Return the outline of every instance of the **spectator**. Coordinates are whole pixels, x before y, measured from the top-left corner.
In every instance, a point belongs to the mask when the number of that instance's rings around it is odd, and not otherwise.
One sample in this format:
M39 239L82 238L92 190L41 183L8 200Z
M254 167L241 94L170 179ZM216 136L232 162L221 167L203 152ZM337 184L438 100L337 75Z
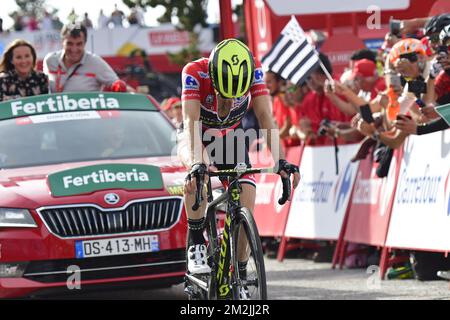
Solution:
M105 14L104 13L102 8L99 13L98 22L98 27L99 29L108 28L109 21L110 21L108 17L107 18Z
M55 92L100 91L103 86L110 86L119 78L111 67L100 57L85 50L87 35L87 30L82 24L67 24L61 32L63 50L50 53L44 58L44 72L49 76L50 82L50 91Z
M431 43L431 44L435 49L439 44L439 37L440 33L444 28L446 26L450 24L450 13L445 13L447 14L443 14L432 17L426 20L426 23L424 27L425 34L428 38Z
M366 96L368 101L374 99L378 94L386 89L384 78L378 76L376 64L373 60L365 59L355 61L354 66L352 73L352 77L357 88L360 89L359 96Z
M23 16L17 13L16 12L13 16L14 23L13 26L14 31L23 31L24 27L23 20Z
M441 69L440 73L437 76L435 82L435 88L436 100L437 104L445 104L450 103L450 59L448 49L450 46L450 24L441 31L440 36L440 44L442 49L438 51L435 63L437 64L439 69ZM447 52L445 52L445 48L447 48ZM432 77L431 73L430 75L431 79Z
M343 122L350 122L351 116L346 114L339 110L337 106L333 104L329 97L325 93L325 86L327 79L325 72L320 68L311 73L307 80L307 84L312 92L303 100L303 117L309 119L313 133L317 133L321 122L326 119L330 121ZM327 56L320 52L319 57L322 63L329 73L332 74L332 66ZM320 137L315 141L310 142L326 143L325 137Z
M172 97L165 100L162 105L162 109L171 120L173 124L174 124L176 128L180 128L181 125L183 121L181 105L181 99L177 97Z
M123 22L125 15L122 11L118 9L117 4L115 4L115 10L111 13L111 17L110 20L113 24L113 26L114 28L119 27L123 27Z
M398 99L398 103L402 100L407 102L399 109L399 118L405 122L407 117L414 121L423 121L427 118L420 112L418 104L428 99L425 93L426 85L423 79L426 77L427 63L427 56L420 40L407 38L400 41L394 45L389 55L389 62L392 69L403 77L411 80L404 84L404 90L401 97ZM393 127L391 123L385 123L388 128L388 132L384 132L372 125L361 119L355 124L361 133L382 143L393 149L400 147L405 139L410 133L401 129ZM360 106L364 107L362 102Z
M286 147L289 139L289 131L292 125L289 108L285 103L284 96L284 92L285 80L281 78L281 76L269 70L265 75L265 79L266 85L273 100L273 115L280 131L280 138Z
M0 63L0 101L4 101L21 97L30 96L48 93L48 79L46 75L35 70L37 57L36 56L36 52L32 45L25 41L20 39L18 39L9 44L3 54Z
M68 19L67 17L68 22L74 24L76 23L78 19L78 15L76 13L74 8L72 8L71 12L69 14Z
M353 53L350 58L350 69L353 69L354 65L357 61L365 59L369 60L375 63L376 65L377 60L376 53L369 49L363 49L353 52Z
M144 9L140 6L136 5L136 6L132 8L132 12L135 12L136 17L139 25L141 26L145 26Z
M50 13L46 11L44 11L44 16L41 21L40 25L40 29L44 31L50 31L54 30L53 19Z
M138 16L137 18L137 13L134 7L133 7L127 19L130 26L137 25L139 25Z
M59 17L58 16L54 16L56 17L53 17L52 22L54 31L55 30L60 31L62 29L63 25L63 23L61 22Z
M82 22L81 22L87 29L92 28L93 28L93 26L92 22L88 16L88 15L87 11L84 15L84 18Z
M310 121L302 117L303 106L302 104L305 99L310 93L310 91L306 83L304 83L301 85L296 85L288 81L286 85L284 99L286 106L288 106L291 123L291 127L289 130L289 140L287 144L292 146L300 144L300 140L304 140L308 137L308 133L312 133Z

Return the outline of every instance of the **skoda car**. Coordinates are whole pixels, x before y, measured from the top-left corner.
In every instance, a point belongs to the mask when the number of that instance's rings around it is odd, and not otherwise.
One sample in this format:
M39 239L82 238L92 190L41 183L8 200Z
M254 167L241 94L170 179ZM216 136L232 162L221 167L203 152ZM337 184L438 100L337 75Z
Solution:
M0 298L31 296L78 289L126 285L137 286L169 286L183 281L185 262L186 221L181 193L185 172L180 163L171 156L175 146L175 128L160 111L154 99L145 95L121 93L73 93L43 95L9 101L0 104Z

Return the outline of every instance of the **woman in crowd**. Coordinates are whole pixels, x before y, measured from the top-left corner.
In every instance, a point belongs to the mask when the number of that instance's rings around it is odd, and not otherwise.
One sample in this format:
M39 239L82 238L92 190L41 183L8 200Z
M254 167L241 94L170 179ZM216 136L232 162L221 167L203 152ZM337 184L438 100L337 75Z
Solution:
M9 45L4 52L0 61L0 101L4 101L23 97L49 93L48 92L48 77L41 72L35 70L37 57L36 52L31 44L21 39L18 39L9 44Z

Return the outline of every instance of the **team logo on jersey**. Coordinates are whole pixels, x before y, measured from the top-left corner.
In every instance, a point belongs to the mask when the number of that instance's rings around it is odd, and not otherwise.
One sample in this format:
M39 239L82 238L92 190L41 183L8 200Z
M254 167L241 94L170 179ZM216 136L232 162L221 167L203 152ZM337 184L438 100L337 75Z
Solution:
M199 71L198 74L200 77L200 78L205 79L209 79L209 74L201 71Z
M264 73L262 69L263 68L256 68L254 74L254 84L260 84L264 83Z
M186 75L184 81L184 89L193 90L199 90L199 83L194 77L190 75Z
M208 104L212 104L214 100L214 96L212 95L207 95L206 99L206 103Z

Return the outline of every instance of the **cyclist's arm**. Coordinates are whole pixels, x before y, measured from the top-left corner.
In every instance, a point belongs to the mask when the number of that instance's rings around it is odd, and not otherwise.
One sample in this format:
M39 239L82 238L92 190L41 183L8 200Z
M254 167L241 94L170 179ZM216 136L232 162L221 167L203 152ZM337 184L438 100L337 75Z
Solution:
M277 126L272 115L272 107L270 99L268 95L262 95L256 97L252 99L253 107L254 111L264 135L266 141L271 151L276 164L279 159L285 159L285 155L279 136L279 131Z
M202 163L209 164L209 160L205 152L203 152L204 148L202 143L201 134L200 111L200 101L196 100L183 100L182 104L183 122L184 132L185 136L183 137L184 141L187 145L187 154L180 155L184 158L182 160L186 167L190 168L193 164L198 163Z

